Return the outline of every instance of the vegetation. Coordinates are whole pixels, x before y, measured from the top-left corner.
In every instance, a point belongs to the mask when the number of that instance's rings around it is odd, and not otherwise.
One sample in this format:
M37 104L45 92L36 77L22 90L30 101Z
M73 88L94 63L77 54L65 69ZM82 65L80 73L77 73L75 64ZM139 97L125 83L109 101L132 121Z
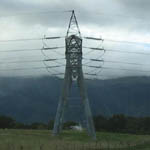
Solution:
M113 133L101 132L97 132L97 139L96 141L92 141L87 135L85 132L70 131L66 130L60 135L56 137L52 136L51 132L48 130L27 130L7 129L1 129L0 132L0 149L5 150L89 150L102 150L113 149L120 150L118 149L129 150L145 150L150 148L150 136L146 135L135 135L127 134Z
M129 117L121 114L119 115L114 115L110 117L109 117L100 116L94 117L94 121L95 125L97 131L106 131L113 132L126 133L143 134L150 134L150 117Z
M80 132L76 131L68 130L71 125L77 125L73 122L65 122L64 127L65 131L58 136L54 137L48 129L52 129L54 121L51 121L47 124L42 123L38 123L26 124L17 122L13 119L9 117L4 116L0 116L0 149L5 150L89 150L105 150L110 149L117 150L121 149L126 150L150 150L150 135L148 135L150 132L150 118L148 117L139 118L133 117L127 117L123 115L114 115L108 118L101 116L94 117L94 121L97 132L97 141L90 140L92 139L87 135L85 131Z
M115 132L121 133L140 134L150 134L150 117L143 117L139 118L135 117L128 117L121 114L119 115L114 115L110 117L98 116L94 117L94 122L96 130L96 131ZM54 121L52 120L50 120L47 124L43 123L39 123L37 122L29 124L25 124L23 123L17 122L13 119L9 117L5 116L0 116L0 128L3 129L7 128L8 129L39 129L39 130L43 129L47 129L51 130L53 127ZM64 129L70 129L70 126L76 125L76 123L74 122L69 121L69 122L64 123Z

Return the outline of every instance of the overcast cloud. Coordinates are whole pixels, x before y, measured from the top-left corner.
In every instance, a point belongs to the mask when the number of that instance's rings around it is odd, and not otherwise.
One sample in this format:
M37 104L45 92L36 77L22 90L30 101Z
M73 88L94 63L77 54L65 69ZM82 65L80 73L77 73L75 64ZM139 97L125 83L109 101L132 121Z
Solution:
M146 0L93 0L95 1L87 0L76 0L72 1L68 0L54 0L56 1L48 0L0 0L0 40L16 39L25 38L34 38L43 37L44 35L51 36L65 36L69 21L71 13L69 12L60 12L74 9L78 20L81 32L83 36L89 36L98 37L102 36L104 39L108 39L128 41L133 41L146 43L150 42L149 25L150 27L150 1ZM107 60L130 62L135 63L150 64L150 56L133 54L116 53L106 52L103 58ZM39 52L11 53L1 53L0 59L6 62L10 61L19 60L29 60L42 59L44 58L40 51ZM149 44L125 44L117 43L105 42L101 45L107 49L112 49L133 51L142 52L149 52ZM31 42L1 43L0 50L32 48L42 48L43 44L42 41L38 42ZM123 71L111 70L104 70L100 73L103 75L122 76L131 75L150 75L149 71L147 73ZM105 63L104 66L109 66L111 67L144 70L149 70L148 65L142 66L127 65L119 64L115 64ZM31 64L30 63L20 64L6 64L0 65L1 69L10 68L14 68L40 66L45 66L41 63ZM48 72L45 70L35 70L29 71L9 71L10 76L10 73L14 75L24 75L45 74ZM48 46L60 46L64 45L64 39L60 40L47 42ZM85 46L93 46L97 47L101 44L89 41L84 41ZM87 58L93 58L102 55L102 53L94 53L87 54ZM56 58L64 57L54 53L46 53L50 57ZM56 70L60 72L64 71L64 67ZM4 75L8 74L3 70L0 75ZM87 73L90 69L84 68ZM60 50L63 55L64 50ZM84 54L89 51L84 50Z

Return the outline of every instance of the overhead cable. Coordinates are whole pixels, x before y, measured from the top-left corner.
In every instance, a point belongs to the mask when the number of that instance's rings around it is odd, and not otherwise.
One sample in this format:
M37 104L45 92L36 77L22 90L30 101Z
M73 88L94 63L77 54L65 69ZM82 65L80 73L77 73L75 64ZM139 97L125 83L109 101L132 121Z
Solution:
M56 37L51 37L37 38L24 38L16 39L4 40L0 40L0 42L16 42L29 41L37 41L45 39L46 40L50 40L57 39L64 38L64 36L58 36Z
M120 50L112 49L96 48L92 47L86 47L84 46L83 48L91 49L92 50L103 51L107 52L108 51L122 53L128 53L137 54L146 55L150 55L150 53L143 52L131 51Z

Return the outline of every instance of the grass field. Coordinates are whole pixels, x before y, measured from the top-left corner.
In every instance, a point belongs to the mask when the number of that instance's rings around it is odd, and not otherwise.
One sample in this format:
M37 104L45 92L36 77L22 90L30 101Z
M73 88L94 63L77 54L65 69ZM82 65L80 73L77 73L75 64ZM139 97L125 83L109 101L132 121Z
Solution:
M97 135L97 139L96 141L92 141L87 135L85 132L69 131L65 131L60 135L56 137L52 136L51 131L45 130L10 130L4 129L6 130L0 130L0 150L105 150L109 149L118 150L120 149L125 150L150 150L150 135L138 135L124 134L114 133L98 132Z

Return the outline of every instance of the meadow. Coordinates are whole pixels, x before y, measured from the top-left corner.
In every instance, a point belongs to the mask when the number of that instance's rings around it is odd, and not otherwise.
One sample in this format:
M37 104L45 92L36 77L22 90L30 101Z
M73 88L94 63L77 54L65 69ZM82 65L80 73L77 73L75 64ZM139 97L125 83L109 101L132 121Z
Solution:
M97 132L97 140L95 141L91 140L91 138L85 133L87 132L71 131L64 131L58 136L53 136L51 131L47 130L23 130L5 129L1 129L0 132L0 150L112 150L143 150L150 150L150 135L139 135L127 134L113 133L101 132Z

